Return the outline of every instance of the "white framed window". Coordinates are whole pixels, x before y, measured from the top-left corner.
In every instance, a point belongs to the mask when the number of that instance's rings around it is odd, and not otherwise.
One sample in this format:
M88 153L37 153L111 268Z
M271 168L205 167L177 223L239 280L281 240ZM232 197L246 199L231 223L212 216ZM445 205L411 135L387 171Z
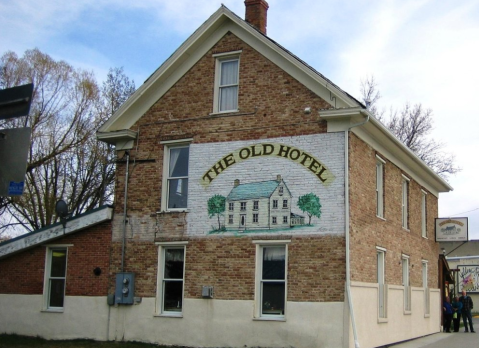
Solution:
M167 211L183 211L187 209L188 189L189 155L189 142L191 139L176 141L161 142L164 146L163 180L162 191L162 210Z
M256 271L255 294L255 318L269 320L284 320L286 311L287 286L288 246L289 240L273 241L253 241L256 245Z
M64 307L67 268L68 248L65 246L49 246L46 250L45 275L44 280L44 309L48 311L63 311Z
M424 301L425 314L426 316L430 314L430 300L428 282L428 261L426 260L422 260L422 284L424 291Z
M272 223L273 225L277 224L277 218L278 217L274 216L272 218Z
M384 218L384 169L385 161L380 158L381 157L376 156L377 161L376 162L376 215L381 218Z
M238 111L239 74L240 59L239 58L241 51L232 52L212 55L216 58L215 86L213 111L214 113Z
M426 238L428 237L427 230L427 194L425 191L421 190L421 225L422 237Z
M278 209L278 200L273 200L273 209Z
M259 208L259 201L255 200L254 202L253 200L253 210L256 210L256 212Z
M240 210L242 211L246 211L246 203L248 202L240 202Z
M229 211L234 211L234 202L229 202Z
M285 199L283 201L283 209L287 209L288 207L288 201L289 200Z
M411 311L411 289L410 285L409 266L409 256L403 254L401 259L402 267L402 280L404 288L404 311L407 313Z
M229 224L233 224L234 219L233 218L234 215L230 214L228 218L228 222Z
M378 247L376 248L377 254L377 271L378 293L378 306L379 310L378 315L379 318L387 318L387 286L385 282L385 261L386 249Z
M156 243L159 245L158 258L158 272L157 295L157 314L167 316L182 316L183 310L184 288L185 258L187 242L167 242L165 243Z
M255 213L253 215L253 223L258 223L259 219L259 214Z
M283 224L288 224L288 216L283 216Z
M409 230L409 226L408 222L409 218L408 213L408 208L409 188L409 178L403 176L402 181L402 210L402 227Z
M283 186L279 186L278 193L279 191L279 195L283 195L284 193L284 187Z

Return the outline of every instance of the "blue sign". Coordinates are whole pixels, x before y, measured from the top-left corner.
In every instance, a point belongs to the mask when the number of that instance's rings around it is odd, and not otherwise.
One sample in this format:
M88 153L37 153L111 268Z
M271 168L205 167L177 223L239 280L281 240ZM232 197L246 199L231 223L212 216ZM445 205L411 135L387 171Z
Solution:
M24 182L15 182L11 181L8 188L8 195L11 196L23 195L24 186Z

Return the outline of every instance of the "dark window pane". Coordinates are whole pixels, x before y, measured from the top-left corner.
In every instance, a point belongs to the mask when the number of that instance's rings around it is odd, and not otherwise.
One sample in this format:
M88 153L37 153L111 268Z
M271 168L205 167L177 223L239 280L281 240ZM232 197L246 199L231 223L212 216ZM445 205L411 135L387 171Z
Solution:
M50 290L49 307L63 307L64 301L64 290L65 280L63 279L50 279Z
M66 273L66 250L52 250L51 267L50 277L64 277Z
M189 147L183 147L179 148L170 148L170 161L169 165L170 177L188 176L189 149Z
M285 279L285 247L281 246L275 246L271 247L263 247L263 270L262 279L268 280L271 279L277 279L275 280Z
M163 307L164 305L163 311L171 311L182 312L182 303L183 281L164 281L164 302Z
M169 188L168 203L168 208L187 208L187 203L188 183L188 179L172 179L168 181Z
M183 279L184 249L165 249L165 264L164 279Z
M284 315L285 290L285 286L284 282L264 282L262 285L262 314L280 315Z

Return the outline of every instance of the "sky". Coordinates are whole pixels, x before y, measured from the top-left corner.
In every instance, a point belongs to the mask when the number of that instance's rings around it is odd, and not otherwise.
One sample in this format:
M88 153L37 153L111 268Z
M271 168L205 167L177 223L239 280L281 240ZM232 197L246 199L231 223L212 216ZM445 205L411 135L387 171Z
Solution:
M439 196L439 217L468 217L470 239L479 239L479 187L477 177L479 173L479 109L474 106L479 98L479 0L472 0L267 0L269 5L267 30L268 36L302 59L348 93L360 100L360 81L374 75L382 96L378 105L380 109L399 110L407 103L413 105L421 103L425 108L433 110L434 120L433 138L444 143L444 151L455 155L456 163L462 170L447 180L454 190ZM75 67L93 71L99 81L103 81L110 67L123 67L125 74L134 80L137 88L205 21L223 4L244 19L244 0L201 1L195 0L82 0L67 2L63 0L23 1L0 0L0 54L14 50L20 57L28 49L38 48L57 60L64 60Z

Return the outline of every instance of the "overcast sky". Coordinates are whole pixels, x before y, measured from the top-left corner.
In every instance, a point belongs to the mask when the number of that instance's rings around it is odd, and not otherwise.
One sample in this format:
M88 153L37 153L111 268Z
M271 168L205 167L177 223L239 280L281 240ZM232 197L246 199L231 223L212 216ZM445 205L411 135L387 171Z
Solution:
M434 112L434 137L444 142L446 151L455 154L457 163L463 170L448 181L455 191L440 195L439 217L469 217L469 239L479 239L479 187L477 177L479 173L479 114L475 104L479 99L479 0L349 0L269 0L267 35L301 58L346 91L359 99L360 81L368 76L375 75L382 97L379 107L400 109L406 102L413 104L420 103ZM22 55L25 50L37 47L57 60L63 59L74 66L94 71L99 81L104 80L110 67L123 67L126 74L135 81L137 88L212 14L223 4L244 19L244 0L199 1L195 0L80 0L68 2L61 0L25 1L0 0L0 54L10 50Z

